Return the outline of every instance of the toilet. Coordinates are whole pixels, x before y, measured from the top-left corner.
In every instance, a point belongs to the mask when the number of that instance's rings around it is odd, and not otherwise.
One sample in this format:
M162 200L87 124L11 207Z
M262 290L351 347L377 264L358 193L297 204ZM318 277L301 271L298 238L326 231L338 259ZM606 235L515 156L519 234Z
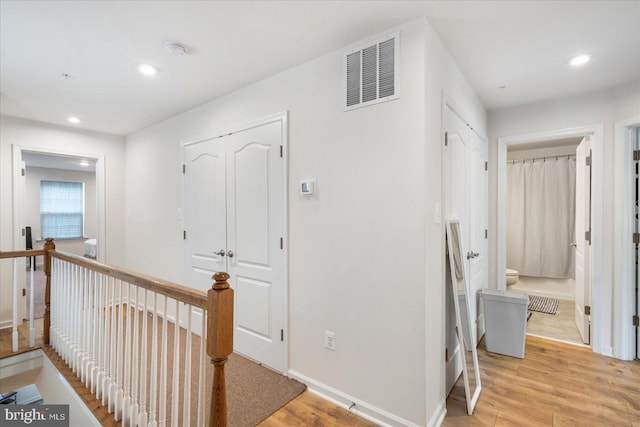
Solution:
M518 270L506 269L506 282L507 286L513 285L517 283L519 280L519 274Z

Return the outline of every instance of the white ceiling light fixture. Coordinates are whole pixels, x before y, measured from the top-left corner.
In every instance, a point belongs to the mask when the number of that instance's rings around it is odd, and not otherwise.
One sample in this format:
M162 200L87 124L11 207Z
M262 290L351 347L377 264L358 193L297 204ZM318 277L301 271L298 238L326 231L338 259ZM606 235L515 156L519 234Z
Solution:
M87 167L91 164L86 160L81 160L79 163L80 166L85 167Z
M590 61L590 55L582 54L584 55L580 55L576 56L570 60L570 65L576 67L581 66L585 64Z
M187 54L188 53L188 49L183 45L177 42L171 41L165 41L164 44L165 51L166 51L168 55L173 56L182 56Z
M138 70L142 75L150 77L156 75L158 71L157 68L151 65L147 64L139 64L138 66Z
M77 117L73 116L69 116L67 119L67 121L74 124L78 124L80 123L80 119Z

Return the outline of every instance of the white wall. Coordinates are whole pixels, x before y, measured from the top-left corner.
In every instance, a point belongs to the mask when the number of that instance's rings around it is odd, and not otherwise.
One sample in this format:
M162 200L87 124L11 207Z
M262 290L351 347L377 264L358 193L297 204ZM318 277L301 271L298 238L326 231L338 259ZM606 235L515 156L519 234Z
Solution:
M124 138L101 133L81 131L67 127L52 125L5 116L0 116L0 207L0 250L8 251L14 249L19 242L14 242L14 231L12 201L12 146L15 145L30 149L69 153L80 153L97 156L105 156L105 172L106 238L105 261L113 265L124 265L124 232L125 228L124 189L125 178L124 165ZM0 294L11 296L11 265L7 261L0 263ZM0 298L0 323L11 318L11 297Z
M182 281L182 227L177 213L181 205L181 141L216 135L225 130L281 111L289 111L289 350L290 370L357 400L360 407L368 405L399 418L395 421L425 425L444 401L443 226L433 224L433 204L441 202L440 152L441 148L441 90L446 90L484 126L485 113L429 25L422 19L401 26L401 94L398 100L347 112L342 112L342 49L277 75L127 137L127 264L131 268L170 280ZM308 177L317 178L318 197L307 201L297 197L297 182ZM336 352L323 349L323 330L336 331Z
M84 238L97 238L96 176L94 172L90 172L56 169L36 167L26 167L25 224L32 227L33 247L40 249L43 245L42 238L40 216L40 181L45 180L72 182L83 182L85 187L84 230ZM56 248L82 256L84 239L56 240ZM39 262L43 262L40 257Z
M493 111L489 112L490 160L490 217L495 220L490 225L490 253L494 261L497 253L496 215L497 174L496 170L498 138L531 133L594 125L604 125L604 151L603 155L604 195L603 206L613 206L613 182L614 122L640 114L640 79L626 84L612 89L571 97L542 102L515 108ZM605 290L605 306L601 308L607 311L603 314L604 324L595 326L604 331L605 339L601 346L606 350L612 348L612 292L613 270L612 266L613 256L613 212L609 209L604 209L604 239L603 244L604 256L602 260L604 279L599 285ZM490 282L495 283L497 273L494 262L490 264Z

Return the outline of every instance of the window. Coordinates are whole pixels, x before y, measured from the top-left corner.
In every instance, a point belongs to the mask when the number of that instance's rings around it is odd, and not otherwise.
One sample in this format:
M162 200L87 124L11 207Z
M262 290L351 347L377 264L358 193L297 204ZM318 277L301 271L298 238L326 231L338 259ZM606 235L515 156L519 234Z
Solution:
M82 238L84 233L84 183L78 182L41 181L40 186L40 203L41 225L41 234L43 238L51 237L57 239L63 239Z

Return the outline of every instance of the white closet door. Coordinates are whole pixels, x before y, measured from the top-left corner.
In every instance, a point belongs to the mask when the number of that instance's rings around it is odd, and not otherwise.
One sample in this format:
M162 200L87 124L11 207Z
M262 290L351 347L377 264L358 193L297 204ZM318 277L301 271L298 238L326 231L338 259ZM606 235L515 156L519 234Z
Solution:
M278 121L239 132L223 138L227 152L227 251L228 272L231 276L230 283L235 292L235 350L280 372L284 371L284 344L283 339L284 317L284 252L280 241L284 236L284 202L283 185L284 173L283 160L280 156L280 145L282 141L282 123Z
M199 290L208 291L213 285L212 275L216 272L226 270L226 257L216 254L221 250L226 251L226 217L225 154L224 145L217 139L208 140L185 146L184 151L185 168L184 181L184 208L183 212L186 236L184 257L185 275L185 283L189 286Z
M459 219L461 246L463 256L469 251L469 217L468 219L469 206L468 187L469 177L467 165L467 160L469 129L466 124L459 116L449 109L445 107L444 114L447 145L445 149L444 173L445 187L445 219ZM462 360L458 351L458 341L455 333L456 321L453 298L460 298L460 295L453 295L451 287L446 285L447 304L446 323L446 343L447 353L452 356L447 360L446 369L446 383L447 393L451 390L462 370ZM461 308L466 305L466 300L459 300L461 311L461 322L467 322L467 311ZM469 345L471 338L463 327L463 333L465 345ZM464 267L464 275L468 279L468 264L465 257Z
M212 275L218 271L226 271L230 276L229 282L235 293L234 328L234 350L280 372L285 371L284 318L285 307L284 280L284 239L284 164L280 152L283 134L282 121L276 121L225 136L185 146L185 179L184 212L187 237L185 247L186 283L193 288L208 290L212 285Z
M575 225L576 229L575 284L575 322L582 339L586 343L590 342L589 315L585 314L585 306L590 305L590 282L591 278L590 261L590 254L591 248L590 243L585 237L585 232L590 231L590 210L591 206L590 199L590 167L586 163L591 151L589 138L585 137L576 149L576 198Z
M470 201L469 210L469 248L472 253L469 259L469 274L468 289L470 314L472 321L472 329L476 335L476 345L481 335L478 322L479 307L477 292L481 289L488 287L488 243L485 232L488 227L488 173L485 167L487 159L487 144L475 132L469 131L469 146L468 167L469 171L468 196Z

